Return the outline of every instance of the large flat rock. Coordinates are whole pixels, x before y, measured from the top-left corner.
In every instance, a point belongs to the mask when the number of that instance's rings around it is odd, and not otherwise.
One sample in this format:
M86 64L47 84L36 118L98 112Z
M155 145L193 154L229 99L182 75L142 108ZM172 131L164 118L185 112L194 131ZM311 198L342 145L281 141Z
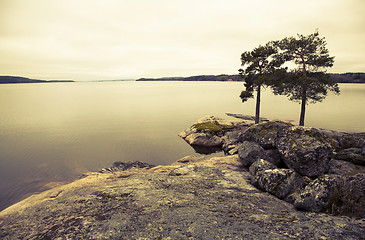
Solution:
M0 239L355 239L361 239L365 234L364 225L361 219L357 220L325 214L299 212L292 205L257 189L250 184L248 171L241 169L237 154L232 156L207 158L199 157L186 157L172 165L141 169L134 168L119 172L91 173L86 177L69 184L30 197L0 212Z

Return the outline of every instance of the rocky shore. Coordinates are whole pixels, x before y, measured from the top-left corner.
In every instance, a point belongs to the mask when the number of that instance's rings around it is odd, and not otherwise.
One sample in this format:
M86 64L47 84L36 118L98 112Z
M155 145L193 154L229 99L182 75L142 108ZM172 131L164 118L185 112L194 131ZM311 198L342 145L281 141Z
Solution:
M179 135L195 146L222 149L228 154L223 157L185 157L168 166L152 166L141 162L125 163L117 162L112 167L91 173L76 181L30 197L0 212L0 239L364 239L365 233L364 204L364 135L343 133L294 126L287 122L267 121L257 125L249 124L244 120L228 121L214 117L206 117Z
M346 133L306 127L295 126L288 122L263 120L260 124L253 124L246 121L229 121L212 116L208 116L199 120L189 128L178 135L192 145L221 147L227 155L238 154L242 166L249 169L251 176L252 184L264 191L268 192L277 197L291 203L298 209L316 212L322 212L364 218L365 210L365 133ZM228 114L228 115L251 121L250 117Z

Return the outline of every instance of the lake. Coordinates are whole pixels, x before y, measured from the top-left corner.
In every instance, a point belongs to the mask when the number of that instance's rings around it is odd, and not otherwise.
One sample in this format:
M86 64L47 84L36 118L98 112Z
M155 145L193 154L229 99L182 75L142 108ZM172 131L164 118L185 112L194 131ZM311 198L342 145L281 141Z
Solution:
M198 119L208 115L214 115L229 119L224 113L241 113L254 116L254 99L243 104L239 97L244 84L237 82L86 82L64 83L12 84L0 85L0 210L22 199L28 195L77 178L83 173L109 167L116 161L140 161L155 164L169 164L187 155L199 155L185 142L176 135L188 127ZM322 103L312 104L307 107L305 126L310 126L335 130L357 132L365 131L365 84L340 84L341 96L330 94ZM270 119L285 119L299 121L300 104L288 101L285 96L275 96L268 90L263 92L261 104L261 115Z

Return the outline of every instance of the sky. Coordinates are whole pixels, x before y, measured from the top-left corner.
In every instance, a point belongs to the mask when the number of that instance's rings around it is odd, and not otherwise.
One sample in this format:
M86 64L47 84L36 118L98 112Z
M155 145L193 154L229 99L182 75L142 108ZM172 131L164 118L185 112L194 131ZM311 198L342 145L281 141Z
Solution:
M237 74L240 67L240 56L243 52L248 51L271 40L277 40L299 34L309 35L318 29L321 37L325 37L330 55L335 57L335 64L328 72L336 73L355 72L365 72L365 0L359 0L134 0L0 0L0 75L9 75L48 80L61 80L70 79L78 81L99 80L135 79L145 77L183 77L197 75Z

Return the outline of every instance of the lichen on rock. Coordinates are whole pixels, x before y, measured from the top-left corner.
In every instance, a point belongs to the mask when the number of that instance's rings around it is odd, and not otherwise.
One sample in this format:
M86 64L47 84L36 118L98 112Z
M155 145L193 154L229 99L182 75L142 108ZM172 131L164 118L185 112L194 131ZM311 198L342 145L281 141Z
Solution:
M307 128L296 126L281 131L278 135L276 145L281 156L285 164L290 168L305 176L313 177L317 177L329 171L329 162L333 155L333 149L330 144L322 140L322 136L318 130L311 128Z
M253 163L259 159L263 159L267 160L270 158L263 148L258 144L254 142L244 141L239 145L238 150L238 155L242 164L244 167L248 167ZM270 163L274 160L269 160Z
M263 190L268 192L281 199L283 199L290 193L296 189L302 187L304 182L302 176L294 171L290 169L280 169L275 167L266 161L261 159L256 162L250 168L250 172L252 176L252 183L256 186Z
M248 141L257 142L259 145L265 149L273 149L277 148L276 143L278 133L284 129L286 129L294 125L291 124L286 122L278 121L272 121L270 122L266 122L253 125L243 131L240 137L242 142L243 141Z
M339 198L340 189L343 184L343 177L336 175L323 175L309 184L305 188L294 202L294 206L300 209L312 211L317 212L322 212L330 208L332 209L332 204L335 204L335 201L340 199Z

